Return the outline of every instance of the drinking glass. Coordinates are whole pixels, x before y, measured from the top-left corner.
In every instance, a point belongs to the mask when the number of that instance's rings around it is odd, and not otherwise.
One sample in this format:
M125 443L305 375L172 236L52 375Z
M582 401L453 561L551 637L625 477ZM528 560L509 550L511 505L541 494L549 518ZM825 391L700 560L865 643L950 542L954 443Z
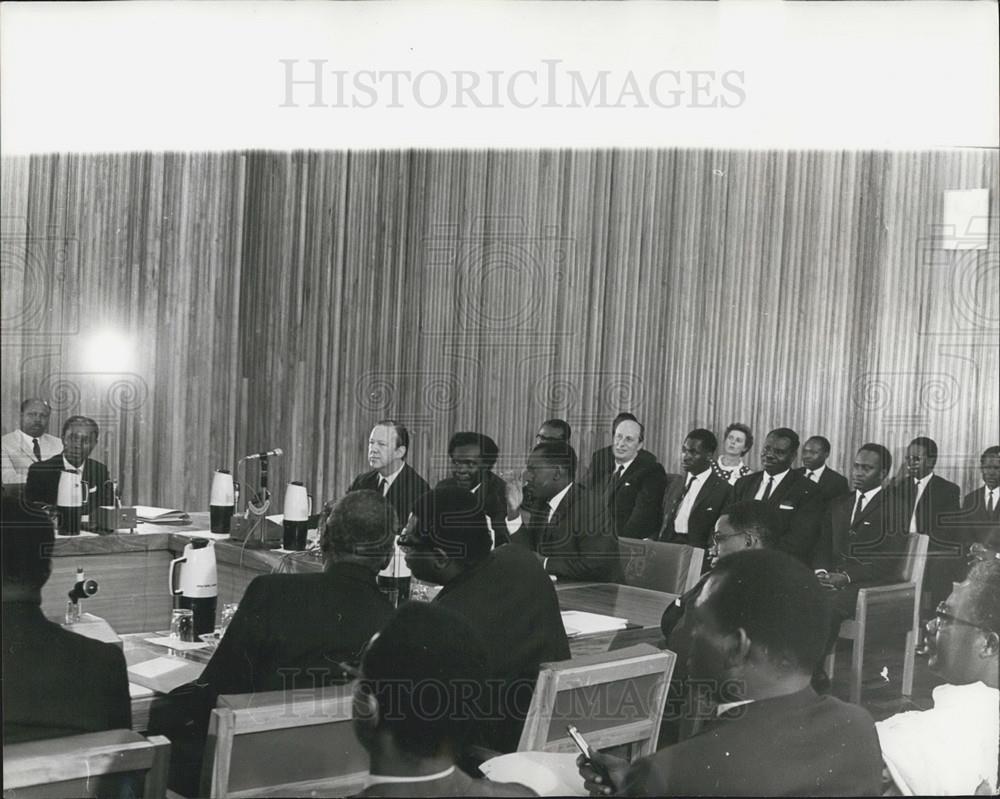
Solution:
M238 603L235 602L231 603L225 603L222 608L220 619L220 627L219 632L220 638L224 635L238 608Z
M184 642L194 642L194 625L193 610L177 608L172 610L170 629L170 638L175 641Z

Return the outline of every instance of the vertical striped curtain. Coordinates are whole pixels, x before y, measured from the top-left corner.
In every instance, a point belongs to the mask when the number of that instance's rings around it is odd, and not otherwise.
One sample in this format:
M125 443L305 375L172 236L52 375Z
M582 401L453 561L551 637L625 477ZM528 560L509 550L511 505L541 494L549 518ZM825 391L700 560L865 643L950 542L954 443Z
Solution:
M366 465L365 442L373 421L391 415L411 429L410 462L432 483L447 471L446 444L451 432L474 428L495 437L501 448L500 468L519 468L539 422L550 415L568 418L581 459L608 441L614 413L630 409L647 424L647 446L674 472L684 432L697 425L720 432L730 421L748 422L759 436L778 425L833 441L832 466L844 470L863 441L884 442L898 458L910 437L929 434L940 444L939 472L970 489L980 451L1000 438L1000 276L995 187L999 184L997 151L883 152L661 151L385 152L57 155L4 159L2 166L3 427L14 429L21 396L42 395L54 403L53 431L73 412L92 415L105 431L96 455L123 477L126 500L204 509L212 471L249 452L283 446L271 484L303 479L318 499L336 498ZM943 190L994 187L988 250L950 251L940 248ZM106 327L122 332L133 344L132 360L89 365L88 336Z

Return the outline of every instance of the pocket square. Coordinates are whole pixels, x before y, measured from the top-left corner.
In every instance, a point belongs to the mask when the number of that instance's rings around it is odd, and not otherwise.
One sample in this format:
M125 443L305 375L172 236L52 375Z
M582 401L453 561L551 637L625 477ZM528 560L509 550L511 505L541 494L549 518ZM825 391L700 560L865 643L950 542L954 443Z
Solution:
M90 488L88 493L95 493L97 489L96 490L96 486Z
M780 504L779 507L780 510L795 510L794 506L785 504Z
M708 512L710 512L714 510L715 509L711 507L707 507L706 510Z

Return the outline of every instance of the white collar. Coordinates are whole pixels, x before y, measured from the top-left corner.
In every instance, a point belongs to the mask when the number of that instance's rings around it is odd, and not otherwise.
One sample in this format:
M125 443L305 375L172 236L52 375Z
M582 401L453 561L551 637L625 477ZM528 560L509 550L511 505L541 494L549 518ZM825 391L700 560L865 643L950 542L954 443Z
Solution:
M710 466L696 476L688 472L685 473L685 482L690 481L690 485L702 482L707 479L712 470Z
M810 472L814 475L816 483L820 479L826 468L825 462L822 466L812 470L807 467L803 467L803 475L805 475ZM811 477L806 479L814 480Z
M380 472L378 473L380 477L384 480L387 486L391 486L394 481L406 465L404 460L396 471L387 476L382 476Z
M552 513L554 513L563 499L572 487L574 483L570 482L566 487L551 498L548 503L550 510L550 519Z
M922 488L926 486L930 479L933 477L934 473L935 472L931 471L925 477L915 481L918 488Z
M780 483L789 472L787 468L785 471L775 475L771 475L765 471L762 471L762 485L765 485L768 479L774 479L772 490Z
M999 487L991 489L984 481L983 486L984 496L988 496L992 492L1000 492L1000 485Z
M434 781L451 776L455 770L455 766L454 765L442 771L429 775L413 777L391 776L385 776L373 774L369 774L366 780L368 786L387 783L418 783Z
M855 496L860 495L866 498L864 501L866 504L878 494L881 491L882 487L881 485L863 492L855 488Z
M86 460L78 467L74 466L66 459L64 454L63 458L64 470L72 472L82 474L83 470Z
M742 700L727 703L723 703L717 706L715 715L720 716L727 711L736 707L752 703L756 700L750 699L746 700Z
M43 433L35 438L29 435L19 428L17 431L21 436L29 450L32 448L32 443L34 440L38 440L40 445L47 434L43 432Z
M614 472L618 471L618 469L622 469L622 474L629 469L629 468L636 459L637 458L633 458L628 461L621 464L615 463L615 467Z

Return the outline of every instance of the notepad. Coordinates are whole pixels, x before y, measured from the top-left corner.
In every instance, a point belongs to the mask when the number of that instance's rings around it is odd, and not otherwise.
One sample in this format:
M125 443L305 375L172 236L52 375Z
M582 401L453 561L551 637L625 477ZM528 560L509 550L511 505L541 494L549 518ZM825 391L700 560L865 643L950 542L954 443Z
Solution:
M199 642L189 642L176 640L165 636L163 637L152 637L144 639L146 642L172 648L181 651L203 649L209 647L209 643Z
M576 753L557 753L531 751L511 753L492 758L480 765L480 769L487 779L496 782L517 782L530 788L540 796L587 796L588 794L576 765Z
M141 506L137 505L135 508L137 517L137 521L154 524L182 524L190 522L190 516L185 512L180 510L147 506Z
M197 679L204 669L205 664L174 657L167 656L153 659L128 667L128 675L130 681L159 693L165 694L182 685Z
M580 611L563 611L561 615L567 636L572 637L589 634L622 630L629 624L627 619Z

